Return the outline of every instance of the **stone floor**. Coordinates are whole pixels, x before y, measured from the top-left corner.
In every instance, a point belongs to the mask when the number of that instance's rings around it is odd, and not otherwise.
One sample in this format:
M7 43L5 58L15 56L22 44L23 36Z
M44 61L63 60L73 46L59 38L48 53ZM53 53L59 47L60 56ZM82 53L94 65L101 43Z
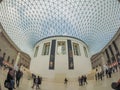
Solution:
M59 83L49 82L43 81L40 87L41 88L37 90L111 90L112 90L111 86L111 82L117 81L120 77L120 72L117 72L113 74L112 77L113 78L105 78L101 81L102 80L97 81L93 80L89 80L87 85L83 86L79 86L77 81L75 82L68 82L68 84L66 85L62 84L64 83ZM15 89L16 90L35 90L37 89L33 88L35 89L31 88L32 84L32 80L29 80L25 78L22 78L20 83L20 87ZM3 81L4 81L6 77L6 73L5 72L0 70L0 81L2 89L2 90L6 90L8 89L4 88Z

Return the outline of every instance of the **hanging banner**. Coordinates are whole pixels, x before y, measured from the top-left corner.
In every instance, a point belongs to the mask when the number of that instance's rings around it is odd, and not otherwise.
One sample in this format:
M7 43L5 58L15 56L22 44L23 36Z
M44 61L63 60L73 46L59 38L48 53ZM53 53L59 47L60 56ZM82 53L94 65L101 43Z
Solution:
M51 48L50 57L49 64L49 68L50 70L54 70L55 58L55 50L56 44L56 40L52 40Z
M68 65L69 69L74 69L73 56L72 48L71 41L72 40L67 40L68 50Z

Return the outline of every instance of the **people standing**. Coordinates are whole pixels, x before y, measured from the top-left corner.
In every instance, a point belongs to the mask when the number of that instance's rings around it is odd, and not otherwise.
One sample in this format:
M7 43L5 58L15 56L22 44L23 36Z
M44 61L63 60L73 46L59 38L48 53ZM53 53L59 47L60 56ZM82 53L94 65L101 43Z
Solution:
M105 70L106 74L107 79L108 77L108 69Z
M84 76L82 74L80 81L82 87L83 85L84 80L83 82L84 79Z
M87 80L87 76L85 74L83 77L84 86L86 84L88 84Z
M109 78L111 78L112 71L112 67L110 67L109 66L108 71Z
M7 75L7 79L5 79L9 82L10 86L9 88L8 86L8 90L13 90L15 82L14 81L14 70L11 68L10 68Z
M103 71L101 71L100 74L100 76L99 76L102 81L103 77Z
M23 75L23 73L24 72L20 71L20 68L16 73L16 86L19 87L20 80Z

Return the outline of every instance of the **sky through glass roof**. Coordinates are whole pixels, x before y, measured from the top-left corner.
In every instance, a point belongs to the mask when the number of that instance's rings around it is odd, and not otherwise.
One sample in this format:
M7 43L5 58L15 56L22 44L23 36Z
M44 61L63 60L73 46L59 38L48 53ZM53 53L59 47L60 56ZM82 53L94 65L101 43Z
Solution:
M49 36L62 35L72 36L83 40L89 47L91 55L99 51L104 47L117 31L120 26L120 3L116 0L3 0L0 4L0 21L3 27L12 40L15 42L18 47L25 52L26 52L31 55L33 47L37 41L38 42L41 39Z

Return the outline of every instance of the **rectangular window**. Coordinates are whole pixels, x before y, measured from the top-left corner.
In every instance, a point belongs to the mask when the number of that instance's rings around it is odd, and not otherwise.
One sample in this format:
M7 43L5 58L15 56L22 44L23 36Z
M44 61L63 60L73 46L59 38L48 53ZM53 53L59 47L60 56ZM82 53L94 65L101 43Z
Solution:
M78 55L76 56L80 55L80 51L79 44L75 43L73 43L74 55Z
M50 46L50 42L46 43L44 43L42 54L43 55L48 55L49 53Z
M58 41L57 44L57 53L58 55L62 55L66 54L66 46L65 41Z
M39 48L39 46L37 46L35 50L34 57L37 57L38 52Z
M83 46L84 50L85 56L88 57L88 54L85 46L84 48Z

